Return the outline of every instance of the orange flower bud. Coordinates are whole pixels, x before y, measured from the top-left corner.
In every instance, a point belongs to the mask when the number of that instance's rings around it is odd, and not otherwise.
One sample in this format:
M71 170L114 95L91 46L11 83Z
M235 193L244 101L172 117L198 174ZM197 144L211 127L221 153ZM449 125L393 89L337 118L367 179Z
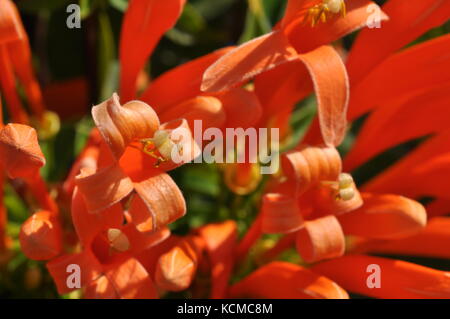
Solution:
M53 214L47 211L39 211L28 218L22 225L19 237L22 250L27 257L34 260L48 260L53 258L60 254L62 250L62 230L58 220L54 216Z

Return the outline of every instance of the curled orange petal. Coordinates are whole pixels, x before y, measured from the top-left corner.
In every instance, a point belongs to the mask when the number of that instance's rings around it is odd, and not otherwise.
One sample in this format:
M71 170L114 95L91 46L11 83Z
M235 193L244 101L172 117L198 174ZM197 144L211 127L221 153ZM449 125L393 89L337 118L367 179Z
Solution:
M345 136L347 128L347 109L349 101L349 84L346 70L341 58L336 50L331 45L323 45L309 52L298 56L300 60L304 63L311 77L317 98L318 110L318 115L321 132L325 144L337 146L341 143Z
M162 173L151 177L134 185L137 195L133 197L129 211L132 221L136 226L139 231L144 232L154 231L173 222L186 214L186 206L184 198L178 187L169 175Z
M290 46L284 34L279 31L275 31L249 41L238 47L232 50L220 58L205 71L201 88L205 92L225 91L240 84L246 82L258 74L271 69L281 64L297 58L297 54L294 48Z
M157 116L153 109L145 103L138 101L132 101L121 106L117 94L113 94L111 98L104 102L93 107L92 112L92 116L96 125L106 142L110 147L116 159L120 158L128 144L134 140L141 138L150 138L158 128L160 124Z
M341 216L339 219L346 234L356 235L368 238L387 239L394 239L409 236L418 232L426 225L427 215L424 207L419 203L410 199L397 195L387 195L367 194L363 194L364 204L360 208L356 210Z
M1 161L9 177L12 178L22 177L23 178L35 176L38 173L40 168L45 165L45 159L38 143L37 135L35 130L29 126L18 124L8 124L0 130L0 153Z
M321 181L336 181L340 173L341 173L342 165L340 156L336 148L323 146L302 146L297 150L286 153L282 157L281 163L284 174L290 179L297 181L297 192L302 193L308 188L315 185Z
M262 206L262 231L265 233L287 233L292 232L300 228L303 223L303 218L300 212L297 201L294 198L279 194L275 194L267 194L263 197Z
M76 184L82 194L89 212L97 212L107 208L118 202L128 195L129 193L133 191L133 184L131 180L122 170L118 164L117 164L98 170L97 172L87 169L82 170L80 174L76 178Z
M248 276L232 286L229 291L230 298L250 298L285 299L348 299L349 297L345 290L329 279L300 266L290 263L277 261L270 263L259 268Z
M22 225L19 237L22 250L27 257L34 260L48 260L55 257L61 253L62 249L62 230L58 220L56 218L51 212L45 211L39 211L28 218Z
M299 253L304 260L310 263L319 261L321 260L335 258L343 255L345 250L345 237L339 222L335 216L326 216L314 220L305 222L304 227L299 230L296 241L296 246Z

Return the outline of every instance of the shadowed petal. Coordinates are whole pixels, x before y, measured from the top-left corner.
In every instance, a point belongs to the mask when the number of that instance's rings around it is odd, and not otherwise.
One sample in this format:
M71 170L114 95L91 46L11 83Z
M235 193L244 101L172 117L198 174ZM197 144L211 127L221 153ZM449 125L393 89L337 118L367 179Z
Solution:
M450 273L422 266L407 262L376 257L357 255L350 255L320 263L311 269L315 272L320 273L332 279L338 284L349 291L377 298L412 299L433 298L450 298ZM379 288L374 289L369 287L368 283L372 272L367 270L369 265L376 265L380 266L380 274L381 284Z
M332 281L311 271L300 266L285 262L277 261L261 267L239 282L233 285L230 289L229 294L231 298L243 298L243 297L271 299L334 299L348 299L348 294L342 288Z
M195 120L200 120L204 129L211 127L221 127L225 122L226 114L221 101L218 98L210 96L199 96L184 101L179 104L169 107L160 115L160 120L163 122L170 121L176 119L183 118L187 121L190 128L193 129Z
M226 122L224 126L226 128L247 128L255 125L261 117L263 110L260 102L255 93L242 88L236 88L217 95L222 103L226 116Z
M56 285L59 294L65 294L77 289L76 287L68 286L68 278L72 273L68 271L68 265L78 265L80 268L80 281L81 287L83 287L90 283L101 275L102 271L102 267L90 250L88 250L81 253L64 255L54 259L47 263L46 266Z
M212 285L210 297L216 299L225 297L226 291L234 262L234 252L236 247L237 235L237 230L236 223L230 220L219 224L210 224L203 227L198 230L199 235L202 237L205 243L211 266Z
M105 231L110 228L119 228L123 223L124 218L123 215L123 211L120 205L113 205L108 208L97 213L89 213L84 202L84 198L78 189L76 187L73 194L71 210L72 221L80 242L84 247L88 247L96 235L102 231Z
M219 58L231 50L231 46L213 52L188 62L172 69L163 74L154 80L139 99L149 104L154 108L156 112L161 113L169 106L180 103L184 100L194 97L202 93L200 89L203 74L207 68Z

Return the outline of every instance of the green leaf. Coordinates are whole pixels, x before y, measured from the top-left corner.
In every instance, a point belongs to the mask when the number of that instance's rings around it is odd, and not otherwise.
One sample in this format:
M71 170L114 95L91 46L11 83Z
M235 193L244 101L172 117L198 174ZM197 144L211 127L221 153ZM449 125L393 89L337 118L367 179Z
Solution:
M100 2L99 1L83 0L79 0L80 10L81 19L84 19L90 16L95 10L98 6Z
M114 39L114 35L112 29L109 17L106 11L102 10L99 14L98 18L99 20L99 33L98 56L98 67L99 87L104 89L106 91L102 91L102 99L106 98L104 95L112 94L112 92L107 92L108 86L111 87L111 83L105 84L108 78L114 70L112 70L113 66L111 65L115 62L116 56L116 48Z
M10 185L6 183L4 194L4 204L8 212L9 219L12 221L21 222L25 221L28 218L29 214L28 208L22 200Z
M109 2L110 6L121 12L125 12L127 10L128 6L128 1L126 0L109 0Z

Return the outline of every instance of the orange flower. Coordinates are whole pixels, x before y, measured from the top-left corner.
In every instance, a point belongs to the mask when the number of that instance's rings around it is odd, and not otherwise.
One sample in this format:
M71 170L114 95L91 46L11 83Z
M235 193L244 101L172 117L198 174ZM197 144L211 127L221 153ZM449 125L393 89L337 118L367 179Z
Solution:
M85 288L84 293L85 298L157 298L157 293L150 275L136 258L141 252L161 243L171 234L167 227L150 234L144 234L138 231L132 223L124 224L124 213L120 204L116 204L98 213L89 213L80 192L75 189L72 201L72 220L81 245L81 252L69 254L64 254L52 259L47 263L47 267L55 282L59 293L64 294L79 288L67 286L67 266L75 264L81 267L81 286Z
M448 169L450 133L444 122L446 111L443 106L448 100L445 93L449 78L437 70L445 67L447 60L441 54L448 44L448 36L443 36L396 53L394 52L429 29L445 22L450 14L450 4L439 1L410 1L407 11L401 2L389 1L382 9L390 18L381 29L361 31L348 57L348 72L352 87L349 112L351 120L368 111L372 111L344 162L344 170L352 170L379 153L402 142L430 134L435 134L406 157L362 186L360 195L353 182L342 177L340 159L331 152L317 152L315 147L300 148L283 156L283 170L288 179L280 184L271 186L268 191L299 198L299 206L291 211L289 218L294 218L300 211L305 221L299 232L286 234L275 246L263 255L270 260L296 242L299 253L306 261L313 262L332 258L313 265L311 271L326 276L348 291L380 298L449 298L449 273L401 261L358 255L341 256L344 252L344 234L352 236L347 249L349 253L377 252L447 258L448 254L442 247L444 242L450 240L446 227L448 222L447 218L432 219L426 227L426 211L421 204L404 196L418 199L424 196L436 198L428 207L428 217L448 213ZM239 257L258 239L262 231L270 231L278 222L281 227L286 219L284 210L275 218L277 211L266 214L263 204L259 218L240 244ZM366 282L368 276L367 267L372 264L381 266L381 289L370 289ZM316 120L303 142L314 145L324 140ZM242 292L250 289L246 282L256 277L257 271L242 281ZM264 74L282 75L284 65ZM297 89L291 84L282 93L294 95ZM271 226L263 229L264 219ZM261 284L255 280L251 285Z
M255 90L263 105L264 112L262 126L275 126L286 130L286 121L294 103L310 94L313 88L317 97L320 126L324 141L329 145L339 145L346 132L346 113L349 87L346 70L339 55L329 43L361 27L368 18L367 6L374 5L371 1L361 0L348 2L346 15L332 15L331 20L327 23L312 27L304 23L308 16L322 1L290 0L284 17L276 28L270 33L250 41L229 52L206 70L201 89L207 92L227 90L255 78Z
M94 107L92 111L93 117L99 131L108 147L100 151L100 156L109 156L103 160L99 157L99 168L85 167L76 178L75 182L85 199L88 210L93 213L101 211L122 200L133 192L137 193L131 199L129 213L138 229L144 232L157 230L183 216L186 210L183 196L175 183L165 171L172 169L184 163L171 160L174 152L182 153L183 159L191 160L196 157L199 151L191 136L182 135L181 140L175 135L179 133L190 133L185 120L177 120L160 125L158 117L151 107L141 101L132 101L120 106L117 94L110 99Z
M41 89L39 84L35 77L32 66L31 59L31 51L27 35L24 28L18 11L14 3L9 0L1 1L0 8L0 68L2 71L0 74L0 86L4 94L10 114L13 122L25 124L29 124L29 119L27 114L24 110L22 103L16 89L16 85L15 74L24 87L33 114L36 119L39 133L43 137L48 137L56 134L59 129L59 120L57 114L45 110Z
M185 118L192 129L194 120L203 120L203 129L210 127L248 127L257 123L261 115L261 105L254 92L239 88L216 94L204 94L200 89L203 74L208 67L219 58L231 50L231 48L225 48L188 62L165 73L150 83L138 99L150 104L163 122L179 118ZM125 102L137 97L137 78L154 49L161 36L175 24L184 6L185 0L153 1L132 0L125 14L120 40L120 61L122 71L120 77L120 95ZM244 112L253 116L245 117L240 116Z
M239 282L230 287L229 294L230 298L244 298L293 299L348 299L348 295L346 291L332 281L325 277L317 274L312 271L297 265L285 262L273 262L263 266Z

